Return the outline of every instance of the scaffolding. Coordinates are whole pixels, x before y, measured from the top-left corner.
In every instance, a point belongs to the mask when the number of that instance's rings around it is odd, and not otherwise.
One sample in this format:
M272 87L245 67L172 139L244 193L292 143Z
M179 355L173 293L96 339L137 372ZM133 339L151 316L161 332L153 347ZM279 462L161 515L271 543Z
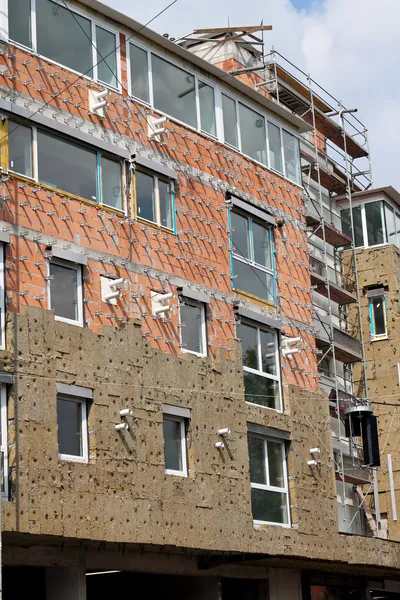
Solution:
M273 48L269 54L263 57L263 81L256 84L257 88L305 120L311 127L309 134L303 134L300 146L305 206L305 214L310 246L310 276L313 295L316 347L319 358L318 363L330 384L329 398L332 416L338 420L334 437L338 443L335 452L336 476L340 488L341 506L339 511L343 516L346 531L351 531L355 520L365 509L365 499L355 508L346 502L348 483L356 489L368 483L373 488L377 505L377 491L372 482L376 479L375 474L362 465L362 451L356 438L343 436L342 420L345 408L368 403L368 390L355 245L355 234L352 210L352 193L372 188L372 176L367 129L355 115L356 110L347 108L314 80ZM338 196L347 201L350 218L347 229L352 235L343 234L341 204L335 201ZM353 363L361 363L360 380L353 381ZM378 535L376 526L371 535ZM355 314L354 323L349 317ZM328 360L331 367L325 367ZM349 312L351 306L356 308Z

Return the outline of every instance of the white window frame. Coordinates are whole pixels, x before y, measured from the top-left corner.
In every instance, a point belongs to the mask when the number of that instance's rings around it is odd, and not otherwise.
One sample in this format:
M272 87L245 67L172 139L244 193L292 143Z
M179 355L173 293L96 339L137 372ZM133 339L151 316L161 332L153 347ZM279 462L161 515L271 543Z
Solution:
M9 466L8 447L8 428L7 405L7 388L6 384L0 384L0 409L1 413L0 416L1 438L0 451L3 457L3 483L4 491L1 492L1 498L7 501L9 494L9 475L8 470Z
M362 226L363 246L355 246L358 248L377 248L389 245L385 209L385 204L390 208L393 213L394 219L396 219L396 213L400 216L400 212L399 207L396 208L384 198L375 198L358 203L352 205L352 209L361 208L361 220ZM366 214L365 207L367 204L376 203L381 201L381 216L384 227L383 233L385 241L379 244L369 245L368 240L368 235ZM396 246L400 248L400 234L397 232ZM341 205L341 210L349 210L349 205ZM395 221L395 228L396 226L396 220Z
M387 309L386 296L383 294L379 296L368 298L369 310L370 329L370 333L371 341L380 341L388 339L388 330ZM374 301L379 299L383 304L383 312L385 327L385 331L381 334L376 334L372 332L375 331L375 324Z
M82 456L71 455L58 452L58 459L64 461L84 463L89 463L89 453L88 430L88 415L87 404L88 400L72 394L62 393L57 393L56 400L57 398L57 404L59 399L74 402L81 405L81 425L82 447ZM57 436L59 424L57 419Z
M168 420L178 422L180 423L181 452L182 462L182 470L178 470L170 469L166 468L165 463L165 455L164 458L164 473L168 475L187 477L188 475L187 453L187 449L186 430L187 419L164 410L163 413L163 423L164 425L164 420ZM163 438L164 444L165 444L164 436Z
M205 357L208 355L207 334L206 311L206 307L205 303L191 298L186 296L182 296L180 300L179 320L180 338L180 344L182 353L187 353L192 354L199 357ZM188 349L183 346L182 331L183 324L181 314L181 305L187 304L196 307L200 308L200 335L204 351L201 353Z
M20 43L9 38L9 42L40 57L53 64L92 81L96 81L102 85L112 90L122 93L121 78L121 62L120 51L119 30L111 26L104 21L95 18L90 14L76 6L72 6L70 2L63 3L59 0L50 0L56 4L59 4L62 8L67 9L76 14L85 18L91 22L91 49L93 77L79 72L73 69L55 61L38 53L36 18L36 0L31 0L31 32L32 48L29 48ZM98 79L96 33L96 25L108 31L116 36L116 66L117 88Z
M267 484L258 484L250 481L250 488L281 493L285 494L286 498L286 507L288 520L287 524L283 523L253 519L253 523L256 525L266 525L264 524L279 526L285 528L291 528L291 523L290 504L288 484L288 477L286 451L286 443L281 439L249 432L247 436L263 440L264 444L264 465ZM273 486L268 483L270 478L269 472L268 455L268 447L267 443L268 441L280 444L282 453L282 466L284 481L284 487Z
M243 371L275 381L278 383L279 397L279 407L277 408L266 407L246 400L246 403L252 406L255 406L278 412L283 412L281 373L280 356L279 347L279 336L278 331L265 325L262 325L254 321L247 320L242 318L240 322L241 325L252 327L257 330L257 357L259 365L262 365L262 355L260 331L263 330L274 335L274 349L277 375L272 375L243 365Z
M175 219L174 182L166 176L159 175L151 171L144 168L136 167L134 175L136 180L136 174L139 172L145 175L153 178L153 186L155 217L155 221L151 221L142 217L138 213L138 207L137 190L135 184L135 202L134 213L137 219L142 222L151 224L174 233L175 227ZM170 189L171 212L172 220L172 227L167 227L166 225L162 225L161 220L161 211L160 200L159 183L160 179L163 182L168 184Z
M6 313L5 290L5 244L0 242L0 349L5 349L6 325Z
M56 258L51 258L47 264L48 275L47 280L47 287L48 309L52 311L51 304L51 281L52 283L50 265L52 264L56 264L60 266L76 270L77 274L77 303L78 319L76 320L69 319L55 315L55 320L83 327L84 323L83 312L83 287L82 266L79 264L65 260Z

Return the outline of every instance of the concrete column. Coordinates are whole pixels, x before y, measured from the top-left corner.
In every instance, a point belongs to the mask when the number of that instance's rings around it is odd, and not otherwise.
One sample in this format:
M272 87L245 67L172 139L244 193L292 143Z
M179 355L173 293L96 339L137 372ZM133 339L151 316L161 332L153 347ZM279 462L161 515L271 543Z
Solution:
M287 569L275 569L271 568L268 575L269 585L270 600L302 600L301 580L301 576L300 572L294 571Z
M5 41L8 41L8 0L0 0L0 42L1 40Z
M47 600L86 600L86 582L85 569L82 567L51 567L46 569L46 596Z

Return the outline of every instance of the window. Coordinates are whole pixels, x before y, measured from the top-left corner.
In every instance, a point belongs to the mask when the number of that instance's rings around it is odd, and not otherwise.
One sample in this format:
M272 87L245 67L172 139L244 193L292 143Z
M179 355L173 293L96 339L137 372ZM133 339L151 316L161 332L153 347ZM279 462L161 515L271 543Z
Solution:
M140 99L149 104L149 84L148 75L149 71L148 60L148 55L147 51L140 48L133 44L129 44L130 60L130 74L131 94L135 97Z
M56 319L62 321L73 324L83 325L83 309L82 286L82 279L81 266L65 261L52 259L49 263L49 284L48 288L49 300L49 308L54 310Z
M206 328L205 307L204 303L188 298L182 297L180 308L180 320L181 342L183 352L190 352L200 356L207 356L207 341Z
M246 401L255 404L277 410L282 410L281 394L279 352L278 343L278 336L276 331L245 322L241 322L237 327L237 336L242 342L242 350L244 377L245 395Z
M232 267L233 275L233 288L265 300L271 303L275 302L275 289L273 258L273 237L272 228L264 225L243 214L231 211L231 218Z
M273 124L268 121L268 134L269 156L269 163L271 168L279 172L283 172L282 161L282 153L281 132L280 128Z
M238 138L237 121L236 102L232 99L224 94L222 94L222 103L223 121L224 137L224 141L235 148L239 148Z
M215 95L214 88L200 81L198 82L199 98L200 114L201 130L217 138L216 120L215 115Z
M385 227L385 221L383 207L383 202L373 202L365 204L365 213L367 232L368 246L372 246L382 244L386 242Z
M356 247L370 247L388 243L397 245L400 248L400 217L390 205L383 201L372 201L352 207L354 230L354 242ZM346 208L341 210L342 227L342 231L346 234L351 237L350 209Z
M156 175L149 172L141 171L137 170L135 178L135 192L137 217L144 220L149 221L163 227L170 229L174 229L173 206L173 186L171 182Z
M267 164L266 149L266 139L265 120L263 116L251 109L240 103L239 104L240 133L242 152L252 158L263 164Z
M175 415L163 414L163 421L164 449L164 457L165 473L187 477L187 460L186 437L186 419Z
M5 250L4 245L0 243L0 349L4 349L5 347L6 314L5 299L5 283L4 258Z
M106 156L96 150L74 143L51 132L20 124L8 118L8 166L9 170L21 175L32 178L44 185L53 187L63 192L85 199L122 211L124 207L124 193L122 161L117 159Z
M152 55L152 66L154 107L159 110L193 127L197 127L196 106L196 93L195 76L155 55Z
M87 413L87 400L64 394L57 394L57 413L58 435L58 451L59 459L80 462L88 462L88 436Z
M282 130L284 159L285 163L285 173L287 178L299 184L301 183L300 160L300 151L298 138L284 130Z
M8 464L8 428L7 405L7 388L4 384L0 386L0 432L1 470L2 477L1 484L1 496L8 498L8 485L9 481Z
M250 467L251 497L253 521L262 523L289 525L289 514L285 447L284 443L276 439L253 435L248 437Z
M114 88L118 88L118 60L117 37L116 33L96 24L90 19L53 0L9 0L9 39L30 48L35 52L65 67L87 76L92 77Z
M369 312L371 340L387 339L388 335L387 327L386 300L383 294L382 296L369 298Z

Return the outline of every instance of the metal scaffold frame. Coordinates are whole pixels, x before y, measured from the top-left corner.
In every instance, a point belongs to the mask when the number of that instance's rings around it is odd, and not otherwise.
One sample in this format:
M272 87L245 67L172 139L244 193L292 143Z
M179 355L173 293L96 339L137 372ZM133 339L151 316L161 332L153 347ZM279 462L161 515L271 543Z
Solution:
M312 148L311 158L302 152L303 172L303 186L306 194L305 201L313 202L312 191L317 194L317 212L314 229L310 235L309 242L316 234L322 243L324 278L324 295L327 301L328 322L323 324L327 332L328 343L321 356L319 362L329 355L332 359L335 400L335 410L339 423L339 477L342 484L341 496L345 522L349 530L358 512L350 518L346 497L346 485L343 440L340 424L344 404L368 403L368 387L363 334L355 241L355 232L352 208L352 195L354 191L365 190L372 186L372 176L367 129L355 116L356 109L348 109L304 72L273 48L266 57L266 73L271 74L264 84L256 84L277 101L285 105L308 122L311 127L311 140L305 143ZM361 374L355 394L344 394L339 383L338 354L335 342L335 330L338 326L359 339ZM347 199L350 216L350 227L351 237L346 245L348 252L344 261L342 257L344 244L333 245L330 229L340 217L340 208L335 201L335 196L340 194ZM333 269L345 281L352 281L358 323L350 324L348 317L348 309L332 299L336 292L328 272ZM355 443L351 452L354 468L358 450ZM358 168L353 162L359 158L363 160L363 168ZM376 499L375 470L372 474L374 493ZM313 302L316 321L320 317ZM334 247L333 254L329 252L329 245ZM365 500L357 508L363 508ZM333 121L334 116L338 118L339 122ZM342 385L346 390L346 379ZM331 190L327 185L332 181ZM325 134L320 133L325 127ZM326 217L327 211L330 223ZM337 304L336 315L334 308Z

